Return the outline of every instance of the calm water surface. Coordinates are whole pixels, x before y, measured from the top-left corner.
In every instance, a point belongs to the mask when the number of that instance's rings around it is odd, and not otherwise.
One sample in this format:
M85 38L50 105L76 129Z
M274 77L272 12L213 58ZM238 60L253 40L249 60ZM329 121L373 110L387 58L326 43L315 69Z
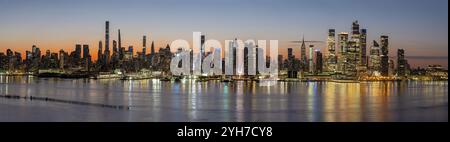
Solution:
M38 96L66 100L115 105L129 106L131 110L124 110L85 105L33 100L22 100L0 98L0 121L148 121L153 122L182 121L208 121L233 122L250 121L279 122L292 121L297 122L324 121L328 122L343 121L443 121L448 122L448 81L433 82L423 81L388 82L339 83L329 82L279 82L274 86L266 87L254 82L247 82L225 83L215 81L205 82L199 82L187 80L180 82L162 82L156 79L152 80L126 81L118 80L60 79L52 78L48 79L28 77L12 77L0 76L0 95Z

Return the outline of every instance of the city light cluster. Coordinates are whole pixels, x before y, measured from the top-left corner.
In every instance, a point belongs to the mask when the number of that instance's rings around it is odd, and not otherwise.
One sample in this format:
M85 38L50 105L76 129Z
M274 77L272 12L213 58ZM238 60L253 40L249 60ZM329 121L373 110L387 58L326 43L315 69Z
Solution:
M112 40L112 52L110 48L110 34L109 21L105 21L105 41L99 41L97 55L98 59L94 62L91 58L90 46L86 44L76 44L73 52L67 52L62 49L57 53L52 53L48 49L43 56L38 46L33 45L31 51L27 51L23 60L21 53L7 49L6 54L0 51L0 75L32 75L40 77L92 78L100 79L105 78L137 79L158 78L165 80L170 80L175 77L180 78L188 77L192 78L230 80L258 80L272 74L276 74L280 80L292 81L303 80L401 80L409 79L422 80L448 80L448 71L437 65L431 65L426 69L411 69L407 59L405 59L405 49L398 49L396 62L388 56L390 47L388 35L380 35L379 41L375 40L371 42L367 42L367 29L361 29L358 21L352 22L351 32L341 32L337 33L335 29L329 29L326 40L326 54L314 48L314 44L322 41L296 41L300 44L300 58L293 56L293 48L288 48L288 56L285 60L281 54L271 51L277 55L265 55L265 43L263 48L258 47L259 42L251 45L236 39L229 42L225 48L225 56L221 57L222 47L214 47L214 50L206 52L206 37L198 32L199 51L195 51L189 48L184 49L178 46L171 50L171 45L161 48L156 53L153 40L150 46L150 52L147 54L147 35L142 36L142 50L135 52L134 46L123 47L120 30L118 28L118 40ZM273 68L272 64L278 64L276 73L264 73L264 67ZM174 71L170 68L184 69Z

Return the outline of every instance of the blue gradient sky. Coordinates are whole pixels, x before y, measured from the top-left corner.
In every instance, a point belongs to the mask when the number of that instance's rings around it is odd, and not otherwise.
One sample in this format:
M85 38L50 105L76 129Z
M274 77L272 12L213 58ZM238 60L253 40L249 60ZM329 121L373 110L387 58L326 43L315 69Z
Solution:
M111 25L112 39L117 39L117 29L120 28L123 36L123 46L133 45L139 50L141 46L141 39L144 34L156 42L158 47L166 44L175 39L185 39L191 41L193 31L200 31L207 34L207 38L220 40L231 39L235 37L243 39L275 39L280 40L280 53L285 54L288 47L292 47L297 57L299 56L299 45L287 42L300 39L303 34L307 40L326 40L326 33L328 28L335 28L337 32L349 32L352 21L359 20L362 28L367 28L369 41L378 40L381 34L386 34L390 36L391 47L390 54L394 57L398 48L405 48L407 56L416 56L409 61L414 66L423 66L430 63L438 63L447 67L448 61L448 0L442 0L189 0L66 0L0 0L0 52L4 52L8 48L22 52L30 49L32 45L36 44L45 50L49 49L55 52L61 48L71 51L76 43L87 43L91 45L91 54L96 53L98 41L104 39L104 21L109 20ZM424 56L434 56L434 58L421 58ZM321 48L326 45L316 45Z

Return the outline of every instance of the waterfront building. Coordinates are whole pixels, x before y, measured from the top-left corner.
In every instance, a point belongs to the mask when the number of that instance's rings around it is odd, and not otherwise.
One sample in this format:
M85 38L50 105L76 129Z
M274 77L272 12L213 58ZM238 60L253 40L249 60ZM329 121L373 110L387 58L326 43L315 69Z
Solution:
M389 51L388 44L389 46L388 36L384 35L382 35L380 39L381 45L381 67L380 71L382 76L389 76L389 57L388 55Z
M337 66L337 61L336 48L335 29L329 29L328 33L327 42L326 41L327 45L328 55L327 55L325 64L326 68L325 67L326 71L332 72L336 72Z
M381 64L381 57L380 59L381 51L378 43L374 40L370 50L370 54L369 67L369 72L370 70L371 74L378 73L380 72Z
M345 73L346 68L347 64L346 58L348 47L348 33L344 32L342 32L338 34L338 46L339 50L338 61L338 67L337 71L341 73Z
M388 75L386 75L390 77L394 76L395 72L395 67L394 60L390 59L388 62Z
M405 58L405 53L404 49L398 49L397 54L397 76L401 77L405 77L406 75L407 62Z
M315 68L315 72L316 74L324 72L323 71L323 60L322 53L318 50L316 50L315 53L316 56L315 61L315 66L316 64Z
M360 66L367 67L368 63L367 52L367 29L361 29L360 42L360 57L361 55L360 60L361 60L360 63L361 63Z

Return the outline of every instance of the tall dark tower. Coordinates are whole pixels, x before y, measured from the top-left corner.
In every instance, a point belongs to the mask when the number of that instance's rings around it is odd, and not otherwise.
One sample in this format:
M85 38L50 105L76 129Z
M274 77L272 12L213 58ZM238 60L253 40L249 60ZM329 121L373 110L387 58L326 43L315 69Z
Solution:
M75 51L75 58L77 62L80 61L82 52L82 45L80 44L76 44Z
M89 50L89 45L85 44L83 46L82 44L83 50L83 59L87 59L88 57L89 55L90 57Z
M120 49L122 47L121 44L121 33L119 28L118 33L118 48Z
M103 55L102 54L102 41L99 41L98 49L97 58L97 62L101 63Z
M107 22L104 24L106 24L105 31L105 51L109 51L109 21L105 21Z
M110 54L109 47L109 21L106 21L105 34L105 51L104 53L106 64L110 63L109 62L109 52Z
M397 54L397 75L401 77L404 77L406 74L406 62L404 52L405 52L404 49L398 49Z
M144 34L143 39L143 46L142 53L142 57L144 60L145 62L146 52L146 37Z
M144 35L143 38L143 47L146 47L146 35Z
M293 49L292 48L288 48L288 61L292 61L293 57Z
M367 55L367 30L365 29L361 29L360 44L361 48L360 52L361 50L361 64L362 66L366 66L368 65L367 60L368 62Z
M119 59L123 59L124 53L124 51L121 45L122 45L121 42L121 33L119 28L118 30L118 48L119 52L118 50L119 54Z
M143 46L142 51L142 53L145 57L147 46L147 36L144 35L144 37L142 37L142 48Z
M83 47L83 57L82 61L86 69L90 69L89 68L91 61L91 57L89 53L89 45L85 44L81 46Z
M388 48L388 36L384 35L382 35L381 38L380 42L381 42L381 73L382 76L388 76L389 74L389 65Z
M316 52L316 61L315 59L316 64L315 69L315 73L322 73L323 69L323 60L322 53L318 50L314 51Z

